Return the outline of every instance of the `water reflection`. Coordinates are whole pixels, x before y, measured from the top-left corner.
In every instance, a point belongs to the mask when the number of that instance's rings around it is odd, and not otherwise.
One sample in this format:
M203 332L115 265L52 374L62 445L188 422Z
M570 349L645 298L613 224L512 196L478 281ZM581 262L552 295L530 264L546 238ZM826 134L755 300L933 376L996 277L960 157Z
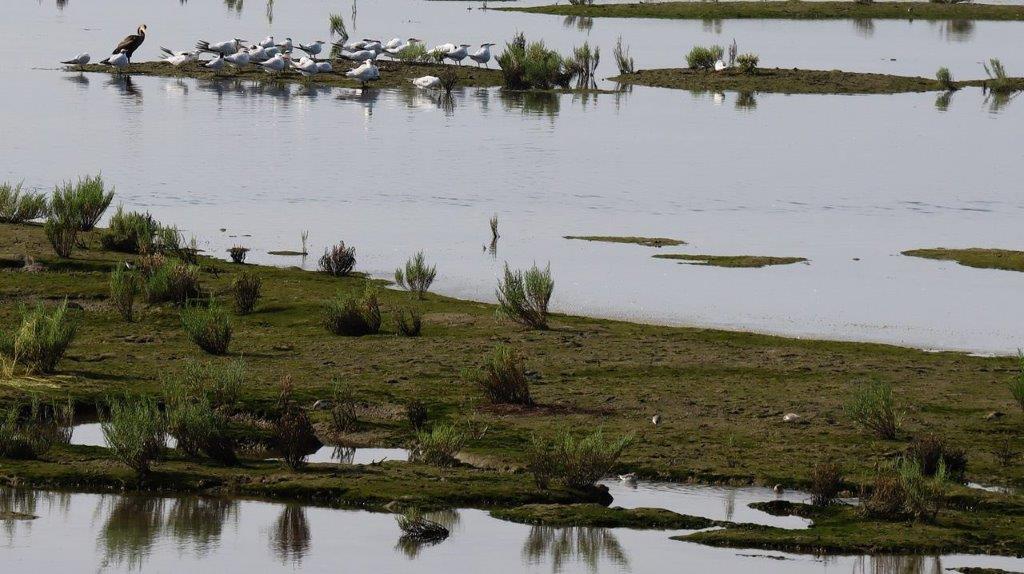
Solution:
M506 90L499 91L499 96L504 105L506 111L520 110L526 115L544 115L553 119L559 114L561 99L558 94L546 92L521 92Z
M205 555L217 546L221 538L225 525L229 519L237 519L238 505L237 501L220 498L185 497L174 500L167 517L166 525L169 532L179 543L193 545L200 556Z
M939 33L940 37L949 42L967 42L973 37L975 29L975 22L972 20L957 19L953 20L946 20L935 22L939 27Z
M954 91L946 91L941 93L936 97L935 104L936 109L942 112L944 112L948 110Z
M239 14L242 12L244 5L244 0L224 0L225 7L230 11L233 11Z
M736 109L747 110L755 110L757 105L756 93L751 91L737 92L735 104Z
M82 88L88 88L90 83L89 77L82 73L71 75L67 75L63 76L64 80L74 84L78 85Z
M702 19L701 23L703 31L709 33L720 34L722 33L723 21L720 19Z
M305 510L302 506L295 504L288 504L283 509L276 521L270 534L270 540L271 546L277 554L282 563L301 563L303 557L309 550L311 538L311 532Z
M986 91L985 95L984 102L988 107L988 111L994 114L1002 112L1009 104L1012 100L1016 98L1019 92L1002 92Z
M858 35L865 38L869 38L873 36L875 31L875 26L874 19L866 18L855 18L851 20L854 28Z
M441 543L449 538L427 540L419 539L402 534L398 539L395 545L395 550L399 551L407 558L411 560L418 558L422 550ZM439 524L447 529L451 533L460 522L462 518L457 510L452 509L423 514L423 517L428 520Z
M941 559L937 557L917 556L876 556L872 557L860 557L855 561L853 574L942 574L943 570Z
M143 95L142 91L132 80L131 76L127 75L114 74L106 83L106 85L115 88L126 100L130 100L139 105L143 104L142 99Z
M563 20L563 26L568 29L572 29L574 28L579 31L590 32L593 27L594 21L592 17L576 16L566 16Z
M624 569L629 569L629 558L616 537L609 529L586 527L558 528L543 526L533 526L530 530L522 550L523 561L533 564L550 561L552 572L560 572L567 564L577 562L585 564L591 572L596 572L602 560L606 560Z
M124 567L130 570L140 570L146 558L150 555L163 527L163 515L165 499L155 497L126 495L110 498L110 505L105 523L100 533L100 543L103 553L103 567Z

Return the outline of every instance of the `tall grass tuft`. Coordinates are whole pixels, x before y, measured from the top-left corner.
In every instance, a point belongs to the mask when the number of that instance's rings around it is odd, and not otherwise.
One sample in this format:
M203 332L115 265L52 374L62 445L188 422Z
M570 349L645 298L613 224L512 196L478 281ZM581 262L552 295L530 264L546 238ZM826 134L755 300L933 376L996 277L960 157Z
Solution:
M161 226L150 214L132 211L128 213L119 205L114 214L110 219L107 230L100 237L101 244L105 249L128 253L141 253L153 251L153 242L158 233Z
M414 42L405 47L397 53L396 57L401 61L406 62L413 62L417 63L422 62L427 62L431 60L431 56L426 48L422 43Z
M623 47L621 35L617 37L616 45L613 50L613 58L615 59L616 65L620 74L630 74L635 73L635 64L634 60L630 55L629 46Z
M1024 410L1024 352L1018 350L1018 372L1013 380L1009 383L1009 389L1012 397L1015 400L1022 410Z
M158 304L164 302L170 302L178 306L182 306L192 299L198 299L203 297L203 292L200 285L199 274L199 268L195 265L173 260L163 260L161 264L151 269L145 287L147 302L151 304Z
M125 268L124 264L117 264L110 274L110 298L111 304L118 312L124 321L129 322L134 321L134 302L141 289L141 281L136 273Z
M541 472L543 476L534 475L539 486L554 478L571 488L582 489L590 488L610 473L623 452L633 441L633 435L626 435L616 439L605 439L602 429L597 429L591 433L578 437L564 431L558 438L551 442L538 439L533 440L531 457L534 473Z
M963 449L949 446L937 435L926 435L915 438L907 447L904 458L917 463L922 474L926 476L934 476L939 470L940 466L944 468L946 478L951 481L964 482L968 460L966 453Z
M74 406L70 400L64 405L54 403L48 406L43 405L35 397L28 406L26 415L25 408L20 404L15 404L0 412L0 457L15 459L35 459L44 454L55 444L65 444L69 443L74 414Z
M232 336L232 327L229 315L221 306L212 300L207 306L197 303L185 304L180 313L181 323L190 340L205 352L214 355L225 355L228 351Z
M181 373L170 378L165 384L170 388L179 388L190 395L197 397L204 397L216 410L230 413L234 408L245 385L246 379L246 370L245 363L241 360L233 360L226 363L214 362L201 362L193 360L187 360Z
M734 38L728 48L728 67L733 67L736 63L738 55L738 46L736 40Z
M895 439L902 423L903 412L897 410L893 399L891 385L879 382L874 382L856 389L845 408L847 415L866 430L881 438L891 440Z
M504 345L497 345L482 372L470 374L491 402L495 404L508 404L529 405L533 404L522 356L514 348Z
M565 59L564 65L568 73L575 77L578 87L588 87L596 85L596 70L599 64L600 58L600 48L595 46L592 50L588 42L584 42L583 46L575 47L571 56Z
M331 427L333 431L337 433L348 432L356 430L359 426L358 413L358 404L354 394L349 386L334 381L332 392L331 421Z
M402 533L402 538L409 539L418 543L429 542L438 542L447 538L450 534L449 529L437 522L427 519L417 509L410 509L405 512L396 516L396 520Z
M747 74L753 74L757 72L757 67L759 63L759 58L758 54L748 53L737 56L736 61L741 71Z
M417 433L417 439L412 455L415 460L440 467L450 467L457 464L456 456L464 447L470 437L463 431L451 423L436 424L430 431L423 430Z
M348 35L342 14L332 13L329 16L329 32L332 37L336 35L340 37L343 41L348 38Z
M355 251L355 247L346 247L344 240L338 244L330 248L326 249L319 262L320 271L337 277L350 275L356 263Z
M53 373L77 333L78 322L69 316L67 299L49 311L42 303L31 309L25 308L21 309L21 323L14 331L0 330L0 353L13 365L21 365L28 373Z
M299 470L305 466L307 455L320 445L306 411L298 403L293 397L293 389L290 379L286 377L283 381L278 406L279 413L274 423L274 436L275 446L279 450L286 465L293 470Z
M205 392L197 392L182 378L165 381L164 392L168 433L176 439L178 448L190 456L195 457L202 454L227 466L235 466L238 462L234 442L228 431L228 418L216 410Z
M451 96L452 93L458 82L459 77L457 73L453 68L446 67L439 72L438 73L438 77L440 81L441 89L442 93L447 96Z
M1014 87L1004 66L998 58L991 58L987 64L983 62L983 67L990 80L986 84L989 90L998 93L1007 93L1013 91Z
M244 264L249 249L241 246L235 245L228 249L229 255L233 263L238 264Z
M492 241L496 241L500 237L499 232L499 219L497 214L493 214L489 220L489 224L492 235Z
M134 471L140 476L146 475L150 470L151 464L158 458L165 443L166 422L155 401L147 397L127 397L111 400L109 404L109 416L102 424L103 433L115 457Z
M381 312L379 304L377 288L369 284L361 295L339 295L324 304L321 314L321 322L327 330L336 335L353 336L361 336L379 333L381 323Z
M436 265L428 266L423 252L419 251L411 258L406 263L404 269L397 268L394 275L396 284L407 290L416 294L419 299L424 299L426 294L436 277Z
M547 329L548 306L554 289L554 283L550 271L550 264L542 270L535 265L525 272L519 270L512 272L506 263L504 270L504 279L499 281L496 293L499 306L498 310L499 314L513 321L535 329Z
M236 276L231 285L231 290L233 297L234 311L240 315L246 315L253 312L261 296L262 279L254 273L245 272L243 271Z
M942 88L948 91L953 91L957 89L952 75L948 68L944 67L940 67L936 74L936 78Z
M44 217L48 212L48 203L45 194L40 193L22 192L22 183L12 186L9 182L0 183L0 223L12 223L17 224Z
M422 431L428 420L428 411L426 405L418 399L414 399L406 405L406 417L409 422L412 429L417 432Z
M841 469L837 464L830 462L816 464L811 471L811 486L810 490L813 504L820 506L825 506L833 504L837 499L839 494L842 490L843 477Z
M64 215L51 213L49 217L44 224L44 232L54 251L60 258L70 258L78 241L79 225L77 221Z
M416 337L421 334L422 326L422 316L417 310L407 307L400 307L394 312L394 316L396 325L396 330L401 336L410 337Z
M568 88L573 79L573 74L566 68L564 58L554 50L548 49L542 41L527 43L524 33L519 33L506 46L505 50L498 56L497 61L502 71L504 86L511 89L551 89L557 87Z
M76 183L66 182L56 187L51 200L51 211L55 213L74 214L79 231L89 231L93 229L114 198L114 187L107 191L101 175L81 177Z
M722 50L720 46L705 47L703 46L694 46L686 56L687 66L692 69L709 71L713 69L716 61L720 58Z
M930 476L924 474L918 461L905 458L900 458L895 461L879 469L871 489L861 495L862 509L867 516L892 520L912 519L923 522L933 522L943 505L948 486L945 464L940 462L934 474Z

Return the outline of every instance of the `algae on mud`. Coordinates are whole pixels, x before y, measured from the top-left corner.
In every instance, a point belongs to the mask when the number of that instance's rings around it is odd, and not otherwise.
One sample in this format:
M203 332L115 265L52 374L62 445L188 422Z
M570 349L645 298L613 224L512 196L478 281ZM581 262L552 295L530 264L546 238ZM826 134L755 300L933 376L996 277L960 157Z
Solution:
M564 236L565 239L612 243L634 244L643 246L654 247L686 245L685 241L670 238L652 237L628 236L570 236Z
M698 91L725 91L798 94L890 94L912 92L946 91L946 87L936 79L873 73L850 72L838 70L804 70L793 68L758 68L755 73L747 73L737 68L729 68L719 71L706 71L687 68L641 69L634 73L621 74L608 79L617 83ZM957 88L985 86L985 79L953 82ZM1007 81L1016 89L1024 89L1024 78L1013 78Z
M656 254L651 257L659 259L676 260L682 263L700 266L710 266L732 268L759 268L767 266L784 265L808 261L806 258L796 257L757 256L743 255L734 256L714 255L685 254Z
M969 267L1014 271L1020 272L1024 270L1024 251L988 248L965 248L961 249L947 248L930 248L903 251L901 255L938 260L954 261L961 265Z
M739 0L726 2L713 1L587 4L576 5L562 4L541 6L497 8L499 10L568 16L589 17L685 19L833 19L970 20L1024 20L1024 5L996 5L977 3L910 2L803 1L795 0L765 2L761 1Z

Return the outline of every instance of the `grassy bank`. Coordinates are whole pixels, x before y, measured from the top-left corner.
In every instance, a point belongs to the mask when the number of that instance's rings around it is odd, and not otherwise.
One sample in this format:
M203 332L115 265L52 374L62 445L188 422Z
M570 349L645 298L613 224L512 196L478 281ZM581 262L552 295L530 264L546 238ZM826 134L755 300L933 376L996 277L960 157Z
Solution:
M603 527L621 527L637 529L685 530L708 528L719 524L707 518L683 515L659 508L645 508L625 509L617 507L607 507L596 504L562 504L558 505L544 504L532 504L506 509L498 509L491 511L492 516L505 520L527 524L550 526Z
M685 241L669 238L627 236L564 236L565 239L578 240L594 242L632 244L650 247L659 247L685 245Z
M685 68L666 68L660 69L640 70L631 74L621 74L609 79L620 83L656 87L703 91L726 91L799 94L887 94L913 92L943 91L947 88L936 79L871 73L848 72L837 70L808 70L777 68L758 68L755 73L745 73L736 67L716 72L710 72ZM985 84L984 80L954 82L955 87L981 86ZM1024 88L1024 78L1012 78L1010 83L1018 89Z
M945 248L931 248L904 251L901 255L938 260L954 261L967 267L994 269L1013 271L1024 271L1024 251L984 248L949 249Z
M730 2L681 2L575 5L565 4L530 7L497 8L503 10L570 16L632 18L697 19L854 19L873 18L877 19L938 20L962 19L983 20L1024 20L1024 6L963 3L953 4L914 2L830 2L776 1L770 2L748 1Z
M768 266L785 265L808 261L804 258L797 257L751 256L747 255L733 256L689 254L655 254L653 258L673 260L686 264L733 268L759 268Z

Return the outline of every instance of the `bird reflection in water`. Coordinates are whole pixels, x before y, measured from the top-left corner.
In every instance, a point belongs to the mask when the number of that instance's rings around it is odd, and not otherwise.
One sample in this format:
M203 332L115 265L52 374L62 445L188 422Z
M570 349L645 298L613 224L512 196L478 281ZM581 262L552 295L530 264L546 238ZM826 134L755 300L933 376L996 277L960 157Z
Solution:
M525 562L536 564L549 560L553 572L561 571L567 562L576 561L584 563L592 571L598 571L603 559L623 569L629 569L629 558L611 530L603 528L581 527L558 528L545 526L533 526L530 530L522 550L522 556Z
M140 104L142 103L143 94L140 88L137 86L129 75L113 75L106 85L115 87L125 99L130 99L135 101Z

